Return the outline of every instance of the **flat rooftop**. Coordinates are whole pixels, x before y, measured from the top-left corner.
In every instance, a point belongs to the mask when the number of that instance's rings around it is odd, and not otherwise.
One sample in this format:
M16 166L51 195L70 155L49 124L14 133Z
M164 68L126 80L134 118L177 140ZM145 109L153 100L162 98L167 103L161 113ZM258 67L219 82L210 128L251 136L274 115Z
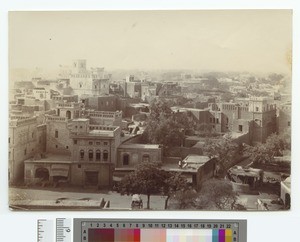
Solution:
M182 162L182 168L180 168L178 167L178 163L163 163L162 167L160 167L164 170L168 171L181 172L186 173L184 172L191 173L197 173L199 168L202 166L211 159L207 156L203 156L194 154L189 154Z
M161 169L166 171L173 172L190 173L197 173L198 169L201 165L197 168L196 167L192 167L188 166L184 168L180 168L179 169L178 164L168 163L164 163L161 167Z
M87 133L89 134L86 135L91 136L101 136L110 137L114 137L114 131L112 130L93 130Z
M131 144L123 144L118 147L121 148L130 148L135 149L133 148L142 149L158 149L160 148L159 145L155 144L137 144L133 143Z
M203 148L203 147L205 144L205 142L203 141L198 141L194 146L193 144L192 148Z
M146 103L133 103L129 104L129 106L137 108L138 107L149 107L150 105Z
M71 156L67 155L60 155L49 153L45 155L45 158L35 158L28 159L23 162L28 163L43 163L47 162L60 163L66 164L67 163L72 163L71 158Z
M172 112L173 111L177 111L181 112L188 111L201 112L206 111L209 109L207 108L203 109L193 108L189 108L177 106L175 106L171 107Z
M250 168L244 168L240 166L235 166L230 169L229 170L230 173L236 175L246 176L253 177L260 177L261 172L263 172L264 171L260 169Z
M211 159L207 156L203 156L194 154L191 154L189 155L182 161L189 164L201 164L201 165L205 163Z
M233 132L233 131L229 133L231 137L231 138L235 139L240 137L248 133Z
M205 141L205 138L197 136L188 136L184 139L186 140L199 141Z
M291 156L285 155L287 156L278 156L274 157L275 162L286 162L290 163L291 161Z
M71 120L74 121L78 121L83 122L84 121L88 121L90 119L84 118L78 118L76 119Z

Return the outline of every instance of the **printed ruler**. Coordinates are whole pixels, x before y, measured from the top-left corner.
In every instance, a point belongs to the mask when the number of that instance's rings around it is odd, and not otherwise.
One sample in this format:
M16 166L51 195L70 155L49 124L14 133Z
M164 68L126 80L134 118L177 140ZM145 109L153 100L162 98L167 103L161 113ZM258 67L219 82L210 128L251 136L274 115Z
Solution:
M37 222L37 242L53 242L54 240L54 234L53 221L51 220L43 219L39 219Z
M56 218L56 220L55 221L50 219L38 219L37 224L37 242L72 242L73 229L72 224L72 219L62 218Z

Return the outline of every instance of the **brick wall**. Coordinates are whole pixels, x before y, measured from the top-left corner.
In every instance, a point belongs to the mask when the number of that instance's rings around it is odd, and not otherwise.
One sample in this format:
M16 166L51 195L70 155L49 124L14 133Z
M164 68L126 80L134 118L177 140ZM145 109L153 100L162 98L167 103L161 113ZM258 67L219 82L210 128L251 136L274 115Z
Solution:
M27 121L25 120L19 124L15 126L10 125L9 130L9 180L12 184L16 183L23 182L24 178L24 160L28 159L34 156L37 152L41 152L42 146L39 145L39 136L42 135L39 131L38 133L36 118L32 118Z
M70 131L68 127L68 123L66 122L61 122L49 121L51 122L47 122L47 140L46 151L49 153L58 154L69 155L71 154L71 150L73 150L73 142L71 138L70 137ZM57 130L57 132L58 136L56 138L55 134Z

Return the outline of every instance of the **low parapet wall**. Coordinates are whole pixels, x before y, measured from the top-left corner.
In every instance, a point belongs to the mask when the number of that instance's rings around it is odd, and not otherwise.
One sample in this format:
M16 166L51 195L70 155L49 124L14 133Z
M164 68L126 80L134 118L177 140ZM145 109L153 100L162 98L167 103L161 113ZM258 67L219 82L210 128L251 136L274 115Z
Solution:
M61 198L63 199L49 200L21 200L15 201L10 204L10 208L18 210L99 210L103 209L105 205L107 202L102 197L99 201L93 200L77 200L65 199Z

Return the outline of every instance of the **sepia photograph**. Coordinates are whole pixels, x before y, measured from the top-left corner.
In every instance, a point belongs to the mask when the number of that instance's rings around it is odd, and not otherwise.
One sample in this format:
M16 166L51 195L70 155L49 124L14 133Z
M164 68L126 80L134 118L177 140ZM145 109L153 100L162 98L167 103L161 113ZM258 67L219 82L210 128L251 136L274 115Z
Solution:
M13 210L77 210L122 211L188 210L203 211L282 211L291 209L291 164L292 54L292 10L157 10L81 11L9 11L9 154L8 167L9 189L9 207Z

